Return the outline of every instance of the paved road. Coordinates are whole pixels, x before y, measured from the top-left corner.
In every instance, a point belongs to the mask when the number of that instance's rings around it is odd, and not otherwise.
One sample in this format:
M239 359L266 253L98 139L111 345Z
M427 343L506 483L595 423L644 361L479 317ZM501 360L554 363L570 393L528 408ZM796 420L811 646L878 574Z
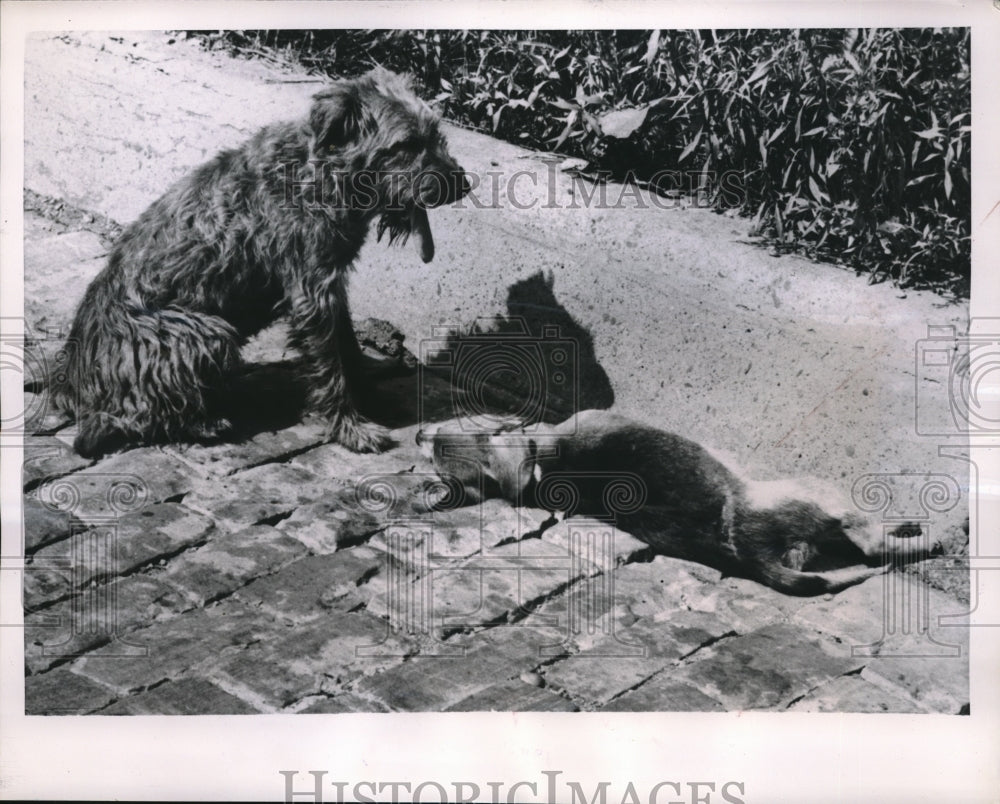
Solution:
M431 469L410 445L425 405L450 398L448 382L435 377L419 401L412 373L388 382L382 390L398 407L397 448L380 457L355 456L323 442L317 422L278 422L242 444L135 449L91 464L68 451L65 432L28 439L26 470L27 711L107 713L444 710L670 710L761 709L958 712L968 703L967 630L939 625L937 615L962 613L967 605L907 574L875 579L829 599L796 599L685 561L650 556L642 544L619 532L604 552L586 549L604 530L599 522L547 524L545 513L498 504L421 518L410 500ZM631 190L617 209L585 204L566 166L480 135L451 128L452 151L483 183L476 200L432 215L439 256L425 267L412 250L366 245L351 289L356 317L390 320L417 355L440 340L436 327L461 328L478 317L543 312L580 355L577 390L621 410L730 451L762 477L809 473L850 485L863 474L909 472L916 486L931 472L964 479L966 465L914 433L914 394L925 416L944 417L948 405L939 383L914 369L914 349L929 323L963 325L964 311L927 295L867 284L833 267L770 254L749 242L745 222L696 209L663 209ZM26 315L34 331L54 345L87 281L100 269L115 222L128 222L186 170L270 120L300 115L317 85L298 72L230 59L160 35L116 39L87 34L31 40L26 63L25 186L36 195L25 223ZM954 550L962 543L963 501L945 513L921 510ZM251 360L280 361L284 356L279 326L251 343ZM376 475L395 492L395 505L375 505L361 480ZM941 560L931 574L939 587L960 589L953 561ZM491 172L514 193L488 205ZM900 617L888 627L879 616L885 602ZM595 599L607 602L590 618L584 604Z

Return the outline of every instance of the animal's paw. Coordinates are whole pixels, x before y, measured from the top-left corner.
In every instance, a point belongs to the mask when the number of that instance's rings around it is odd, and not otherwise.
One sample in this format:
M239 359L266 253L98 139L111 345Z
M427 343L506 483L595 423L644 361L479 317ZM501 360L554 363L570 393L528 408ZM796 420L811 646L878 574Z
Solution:
M897 538L915 538L921 536L922 530L920 524L912 522L904 522L891 531L891 535Z
M386 428L355 416L344 416L332 425L328 434L329 438L352 451L362 453L379 453L384 451L394 444Z
M463 488L458 479L451 475L444 475L432 480L426 479L418 489L413 505L415 511L419 513L427 513L435 511L446 511L473 504L479 501L479 496L470 489Z
M893 531L892 535L900 539L916 539L913 550L921 550L926 557L940 556L946 552L945 546L938 534L928 534L919 523L907 522L900 525ZM926 541L919 540L924 538Z
M136 439L128 433L116 417L99 412L82 416L78 421L78 433L74 441L74 448L81 457L88 458L96 458L105 454L121 450L135 443Z
M222 439L231 436L234 431L234 425L227 419L223 418L219 418L204 422L199 425L191 426L191 434L196 440L211 441Z

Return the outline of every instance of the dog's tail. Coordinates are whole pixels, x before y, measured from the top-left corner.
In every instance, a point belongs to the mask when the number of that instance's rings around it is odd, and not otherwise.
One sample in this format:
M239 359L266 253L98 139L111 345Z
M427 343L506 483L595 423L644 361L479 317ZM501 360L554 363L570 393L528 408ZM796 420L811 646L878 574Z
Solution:
M218 316L172 309L139 312L118 305L98 316L91 310L79 315L71 334L65 377L57 392L60 407L76 415L79 432L73 447L84 457L92 457L121 448L132 441L145 442L157 439L209 438L228 427L228 422L218 418L217 410L226 382L240 367L240 339L235 329Z
M767 585L786 594L802 596L810 596L835 593L875 576L885 573L892 567L892 563L876 566L859 565L820 572L809 572L794 570L776 563L766 564L761 563L756 568L760 580Z

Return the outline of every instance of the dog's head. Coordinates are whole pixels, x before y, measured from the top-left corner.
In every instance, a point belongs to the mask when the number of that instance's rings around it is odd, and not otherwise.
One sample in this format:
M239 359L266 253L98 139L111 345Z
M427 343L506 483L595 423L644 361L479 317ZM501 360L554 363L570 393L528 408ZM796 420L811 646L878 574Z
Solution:
M466 502L475 503L486 497L500 497L519 504L523 493L532 482L539 479L540 468L536 460L537 447L534 440L525 433L518 420L498 421L495 429L471 431L468 420L453 420L426 426L417 433L416 440L425 456L432 460L438 473L461 487Z
M377 68L362 77L339 81L315 95L309 121L313 159L331 159L350 184L349 200L353 207L362 209L372 218L378 216L377 230L379 238L388 231L390 242L405 241L410 234L415 234L424 263L434 257L434 244L426 209L455 202L472 189L468 177L448 151L446 140L439 129L439 120L430 107L415 95L409 79L381 68Z

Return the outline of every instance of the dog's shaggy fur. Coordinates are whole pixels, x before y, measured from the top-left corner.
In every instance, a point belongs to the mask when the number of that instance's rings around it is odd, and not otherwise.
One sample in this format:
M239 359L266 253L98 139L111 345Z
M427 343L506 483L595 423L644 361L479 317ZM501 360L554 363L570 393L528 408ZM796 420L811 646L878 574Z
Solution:
M536 425L526 432L509 423L494 432L468 432L468 422L449 422L428 426L417 434L417 442L466 503L478 502L484 496L501 496L515 503L545 507L543 483L556 479L574 486L575 514L606 516L605 495L614 477L639 478L645 498L617 517L617 526L650 544L658 553L705 563L729 574L751 578L788 594L811 595L837 591L886 571L895 564L926 558L933 548L924 544L916 525L905 524L888 533L856 511L831 487L816 479L754 482L693 441L604 411L590 410L556 426Z
M379 236L388 230L390 241L416 235L425 263L434 256L426 209L458 200L469 188L467 177L449 153L436 118L400 76L378 68L359 79L337 81L316 95L307 120L268 126L241 147L223 152L169 189L127 229L110 254L108 265L89 287L77 311L68 341L66 380L53 390L56 404L77 418L76 450L88 457L139 442L216 438L230 430L225 403L245 339L285 313L290 316L290 343L300 352L313 408L329 420L329 437L356 451L379 451L388 444L386 431L361 417L356 408L362 389L361 353L352 328L347 295L348 273L375 219Z

